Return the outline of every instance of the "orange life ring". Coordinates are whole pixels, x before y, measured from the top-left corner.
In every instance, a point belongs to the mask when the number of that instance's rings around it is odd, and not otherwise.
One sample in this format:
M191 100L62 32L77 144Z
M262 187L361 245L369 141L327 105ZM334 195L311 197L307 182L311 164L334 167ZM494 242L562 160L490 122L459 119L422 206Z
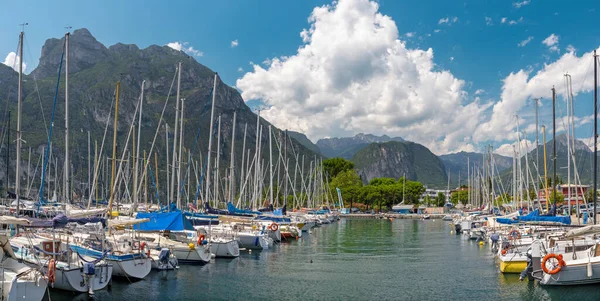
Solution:
M203 244L201 243L205 240L205 236L204 234L200 234L198 237L197 244L199 246Z
M272 224L268 226L268 229L272 230L270 231L276 232L279 228L278 223L277 225L274 221Z
M507 253L507 251L508 250L505 249L501 250L501 254L504 255L508 254Z
M517 239L521 239L521 234L518 230L514 229L513 230L509 232L509 239L513 239L513 240Z
M556 255L558 254L550 253L552 254L547 254L543 259L541 263L543 271L548 274L552 275L557 273L560 272L561 268L566 265L561 254ZM551 270L548 269L546 265L547 261L552 258L556 259L558 262L557 266L555 267Z
M47 275L48 281L49 283L53 283L55 282L56 268L56 263L54 259L50 259L49 263L48 264Z

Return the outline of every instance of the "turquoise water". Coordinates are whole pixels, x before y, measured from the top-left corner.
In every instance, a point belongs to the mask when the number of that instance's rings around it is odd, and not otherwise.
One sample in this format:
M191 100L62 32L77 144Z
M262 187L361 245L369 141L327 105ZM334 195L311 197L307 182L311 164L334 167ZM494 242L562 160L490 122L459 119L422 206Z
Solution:
M239 258L227 260L219 259L204 266L182 266L177 272L152 272L147 279L133 283L114 281L111 290L97 292L95 299L102 300L265 300L600 300L600 285L556 288L545 288L527 281L519 282L518 275L504 275L499 273L488 245L482 246L451 233L452 228L447 223L440 220L342 220L337 223L313 229L312 234L293 242L280 244L271 250L251 253L243 252ZM71 294L51 291L52 300L88 299L85 295L75 296Z

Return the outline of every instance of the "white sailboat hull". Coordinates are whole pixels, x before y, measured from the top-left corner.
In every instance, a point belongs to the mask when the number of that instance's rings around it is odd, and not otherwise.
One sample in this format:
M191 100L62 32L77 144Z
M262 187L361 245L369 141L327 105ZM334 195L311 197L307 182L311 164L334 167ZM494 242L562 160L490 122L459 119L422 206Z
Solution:
M122 260L115 260L107 259L106 261L112 264L113 268L113 276L120 277L124 277L130 279L140 280L146 277L150 273L152 265L150 258L138 258L140 259Z
M269 247L269 243L266 236L262 235L249 233L244 233L240 232L237 237L240 248L253 249L257 250L268 249Z
M210 247L210 252L218 258L233 258L239 256L239 245L237 241L233 240L227 241L212 241Z
M92 280L88 282L85 275L80 268L60 269L56 269L56 278L54 284L53 283L54 288L81 293L91 291L101 290L105 288L111 280L113 271L112 265L97 265L95 268L95 274L91 276L87 279Z

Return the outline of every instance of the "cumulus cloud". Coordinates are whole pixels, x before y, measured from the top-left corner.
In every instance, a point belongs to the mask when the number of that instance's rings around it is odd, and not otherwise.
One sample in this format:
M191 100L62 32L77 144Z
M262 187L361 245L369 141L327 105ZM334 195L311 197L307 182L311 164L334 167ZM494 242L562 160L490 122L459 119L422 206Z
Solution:
M529 36L528 38L522 41L517 44L519 47L523 47L527 45L527 44L533 40L533 36Z
M465 82L435 64L433 49L409 49L401 39L393 18L380 14L378 2L366 0L339 0L332 4L314 8L309 18L310 28L300 32L303 42L293 56L271 58L269 66L253 65L253 70L237 80L236 86L242 90L242 96L246 101L259 100L269 107L262 112L263 116L278 127L296 130L306 133L312 140L328 136L349 136L361 132L399 136L424 144L437 154L450 151L473 150L471 135L481 121L482 112L492 104L470 99L464 89Z
M19 70L19 56L14 52L10 52L6 57L3 63L3 64L12 68L16 71L18 72ZM27 65L24 61L23 63L23 73L26 73L26 69Z
M182 51L190 55L201 57L203 56L203 52L193 48L192 46L189 46L189 42L185 42L181 43L177 41L175 42L167 43L166 46L179 51Z
M517 2L513 3L513 6L517 8L517 9L529 4L530 4L531 1L529 0L525 0L521 2Z
M442 30L439 29L436 29L435 28L434 33L438 33Z
M576 52L576 49L573 45L569 44L566 49L567 52Z
M239 44L237 39L232 41L231 42L230 44L231 48L234 48L238 46L238 44Z
M560 51L558 47L559 40L559 36L558 36L553 33L541 42L547 46L550 51L560 52L558 51Z
M486 92L485 91L484 89L479 89L477 90L476 90L474 94L476 95L480 95Z
M508 18L505 17L501 18L501 23L506 23L507 19Z
M514 139L514 130L516 126L514 119L506 116L513 116L527 104L527 100L542 97L544 101L551 101L551 88L555 86L557 95L564 95L564 74L568 71L572 78L573 82L578 84L573 86L573 92L574 96L593 89L593 82L589 77L590 70L589 66L593 64L592 51L578 57L574 52L564 53L558 60L546 65L534 75L532 69L522 69L517 72L511 72L503 81L501 100L494 104L489 120L479 125L473 136L475 142L488 140L503 141L507 139ZM578 125L587 124L589 118L578 118Z
M243 72L245 70L241 67L240 67L236 70L239 72Z
M526 152L528 153L535 149L535 140L532 141L521 138L520 143L515 142L511 143L503 144L498 147L494 150L494 153L505 156L512 157L515 153L519 156L524 156Z
M414 32L408 32L404 35L408 38L411 38L415 36L416 33Z
M491 17L485 17L485 22L487 26L491 26L493 25L493 21Z

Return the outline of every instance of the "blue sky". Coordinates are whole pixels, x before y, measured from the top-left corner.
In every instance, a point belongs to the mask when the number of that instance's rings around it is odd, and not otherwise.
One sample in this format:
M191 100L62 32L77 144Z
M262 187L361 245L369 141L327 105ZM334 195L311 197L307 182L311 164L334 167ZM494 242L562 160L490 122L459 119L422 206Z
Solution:
M184 43L186 48L193 47L198 61L219 73L225 82L242 90L244 98L252 104L260 102L274 109L263 116L278 126L303 131L314 141L321 137L351 135L361 132L402 136L424 144L437 153L465 150L480 150L490 143L505 153L514 138L514 122L501 121L518 113L521 118L521 129L531 126L533 109L530 98L542 96L541 121L550 125L549 87L553 84L559 89L564 89L563 73L584 68L573 80L576 114L581 120L575 136L586 138L592 135L589 117L592 113L591 93L587 92L593 79L591 59L573 60L600 46L600 38L593 25L599 14L596 1L377 1L374 11L367 0L316 1L57 1L51 4L41 1L4 2L0 20L0 60L16 49L20 23L28 22L24 58L30 72L35 66L46 38L63 36L66 26L88 29L99 41L108 46L119 42L146 47L151 44ZM347 43L330 31L350 26L371 28L372 24L343 23L345 17L357 13L364 20L389 19L379 37L392 40L374 41L357 35ZM352 62L368 62L364 58L386 47L393 48L394 40L404 43L394 56L381 62L375 57L367 64L353 66ZM310 64L320 61L324 62L323 72L301 70L293 67L310 59ZM403 67L396 73L378 70L377 63L387 64L394 61ZM526 88L518 81L507 83L507 76L525 71ZM303 81L306 76L338 83L332 86L310 86L318 82ZM528 81L547 65L551 66L562 59L561 63L534 81ZM317 19L308 20L314 9L328 5ZM414 55L424 55L431 48L429 59L413 62ZM411 76L432 76L432 80L397 79ZM329 35L331 46L317 40L320 35ZM300 33L315 28L310 38L303 40ZM305 56L297 52L308 45L313 53ZM370 110L358 106L361 102L365 106L379 106L382 110ZM353 13L345 16L338 7L344 6ZM564 103L561 99L559 115L565 115ZM323 54L326 49L336 49L335 55ZM527 93L501 93L514 90L527 90ZM270 63L275 57L282 65L275 66ZM388 92L390 84L397 87L395 91ZM365 93L353 93L357 86ZM571 60L562 56L573 53ZM406 73L402 68L417 70ZM397 109L405 113L393 114ZM311 65L314 70L323 67ZM278 94L272 90L287 91ZM529 140L535 140L530 131Z

